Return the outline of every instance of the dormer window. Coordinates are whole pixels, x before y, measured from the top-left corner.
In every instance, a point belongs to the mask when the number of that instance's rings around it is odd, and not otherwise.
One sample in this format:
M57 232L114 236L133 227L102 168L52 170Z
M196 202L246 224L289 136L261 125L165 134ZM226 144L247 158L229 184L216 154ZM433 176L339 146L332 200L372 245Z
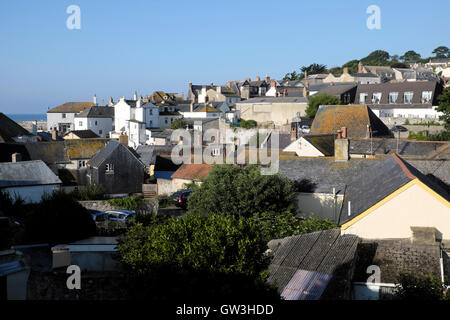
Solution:
M411 92L405 92L404 95L404 103L407 104L411 104L413 99L413 94L415 93Z
M398 96L398 92L390 92L389 95L389 102L390 104L394 104L397 103Z
M432 91L423 91L422 94L422 103L431 103L432 93Z
M366 104L366 102L368 95L367 93L360 93L360 104Z
M374 93L373 94L372 99L372 103L375 104L379 104L381 100L382 94L381 92L376 92Z

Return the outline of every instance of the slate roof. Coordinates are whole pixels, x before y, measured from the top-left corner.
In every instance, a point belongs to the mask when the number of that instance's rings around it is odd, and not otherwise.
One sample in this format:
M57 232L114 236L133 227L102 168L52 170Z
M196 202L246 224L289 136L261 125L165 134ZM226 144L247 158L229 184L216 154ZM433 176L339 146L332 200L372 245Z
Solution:
M75 130L68 132L65 136L72 134L80 138L81 139L95 138L99 138L99 136L91 130Z
M78 113L90 108L91 107L95 105L91 102L68 102L48 110L47 113Z
M61 180L47 167L43 161L38 160L36 161L25 161L13 163L0 163L0 188L16 187L21 186L48 185L55 184L62 184Z
M112 140L107 143L107 144L103 146L101 150L92 157L86 164L92 167L97 168L109 157L111 153L115 150L121 145L118 141Z
M201 108L195 110L195 112L205 112L216 113L221 112L221 111L213 107L209 106L204 106L200 107Z
M14 121L8 117L4 114L0 112L0 142L14 142L14 137L25 136L32 136L32 134Z
M98 106L94 106L88 109L87 109L76 115L76 118L114 118L114 108L112 107Z
M320 91L331 86L331 83L320 83L318 84L311 84L307 87L305 87L308 92L313 91ZM341 86L348 86L349 84L349 82L334 82L334 87Z
M325 156L334 156L334 145L335 135L306 135L302 137L310 143Z
M450 199L448 194L438 186L433 183L415 168L394 154L386 159L374 165L368 170L359 171L352 181L348 184L341 212L339 224L341 225L351 220L391 194L409 182L417 178L443 197L448 200Z
M178 179L199 180L207 177L212 167L211 165L207 164L184 164L179 168L177 169L171 177L173 178L171 179Z
M362 138L360 139L357 138L353 139L349 139L349 150L351 154L389 154L396 153L404 157L422 158L431 159L450 159L450 155L446 155L445 150L450 151L450 142L432 141L420 141L400 139L375 138L371 139Z
M29 155L30 159L35 160L40 160L44 161L47 165L54 164L62 164L70 162L70 160L67 154L65 147L65 141L54 141L52 142L40 142L24 143L25 147Z
M16 153L20 153L22 157L22 161L27 161L31 160L27 150L24 144L18 143L0 143L0 162L11 162L12 158L12 154Z
M342 85L334 86L336 85L330 86L329 86L319 91L317 94L339 95L340 95L355 88L358 85L351 83L353 84Z
M343 127L347 127L347 137L354 138L367 137L367 125L370 125L373 137L393 137L393 135L383 122L365 105L348 105L326 106L320 105L312 124L310 134L335 134Z
M354 73L350 75L353 77L370 77L376 78L380 77L376 74L370 73Z
M343 298L345 290L348 290L351 279L357 245L359 240L357 236L349 235L341 236L339 229L328 230L273 240L268 243L268 247L272 252L273 256L272 261L269 267L269 273L268 282L277 286L279 292L281 293L291 280L297 270L302 270L313 271L322 274L327 274L332 276L331 280L328 284L327 288L321 298Z
M241 101L236 103L237 104L249 104L260 103L258 104L265 103L269 104L276 103L307 103L308 99L305 97L292 97L286 96L288 97L257 97Z
M147 166L151 166L149 165L155 164L157 154L158 155L170 155L172 151L173 146L167 146L147 145L141 145L137 147L136 152L139 156L139 159Z

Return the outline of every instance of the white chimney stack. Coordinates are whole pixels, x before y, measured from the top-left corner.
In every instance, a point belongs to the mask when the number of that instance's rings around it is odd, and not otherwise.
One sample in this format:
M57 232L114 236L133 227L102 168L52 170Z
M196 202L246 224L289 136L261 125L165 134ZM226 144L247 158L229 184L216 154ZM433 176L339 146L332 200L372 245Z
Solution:
M134 100L137 101L137 91L135 91L134 96Z
M94 94L93 101L94 105L97 105L97 98L96 94Z

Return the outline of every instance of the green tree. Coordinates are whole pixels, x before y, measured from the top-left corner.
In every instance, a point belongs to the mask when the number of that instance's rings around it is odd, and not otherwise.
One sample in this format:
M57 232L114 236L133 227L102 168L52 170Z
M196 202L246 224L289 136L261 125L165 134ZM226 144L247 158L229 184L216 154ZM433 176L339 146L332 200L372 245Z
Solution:
M337 105L341 104L341 101L337 97L326 94L318 94L320 95L315 95L311 97L308 101L308 105L306 109L306 114L310 119L314 118L317 112L320 105Z
M396 291L395 298L402 300L417 300L421 301L432 300L443 300L445 297L443 287L440 279L432 274L425 276L417 276L410 273L402 272L397 279L398 283L396 287Z
M303 75L301 79L300 77L302 76L299 74L298 75L296 71L292 71L294 72L288 73L283 77L283 80L292 81L299 80L303 79L304 76Z
M265 284L268 273L267 269L271 259L264 254L267 248L267 242L260 231L259 226L254 220L231 216L217 215L202 216L195 214L189 214L181 218L170 218L165 224L145 227L140 224L133 225L129 230L119 241L118 247L121 260L129 270L132 277L130 291L140 298L163 300L198 298L211 298L241 296L254 293L264 296L277 297L277 293Z
M348 68L348 71L351 75L352 73L356 73L358 72L358 68L359 60L352 60L342 65L342 68Z
M172 130L181 129L185 129L186 127L186 123L181 119L177 119L171 123L170 127Z
M366 57L360 60L365 65L381 66L385 66L389 65L390 59L390 55L388 52L381 50L376 50L371 53Z
M443 113L442 117L441 115L439 120L443 120L446 131L450 131L450 87L446 87L443 91L439 96L438 98L439 104L438 108L436 110Z
M448 47L444 46L440 46L438 47L432 51L432 54L434 54L436 58L450 58L450 50Z
M419 61L422 59L421 55L412 50L408 51L403 55L399 59L405 63L414 63Z
M244 128L245 129L249 129L256 128L257 126L257 122L254 120L247 120L241 119L240 122L240 127Z
M325 73L327 69L326 66L326 65L314 63L308 66L304 66L300 69L303 73L303 75L306 71L308 75L314 74L318 74Z
M336 75L341 74L343 70L342 69L341 67L334 67L329 69L328 68L327 73L332 73L330 74Z

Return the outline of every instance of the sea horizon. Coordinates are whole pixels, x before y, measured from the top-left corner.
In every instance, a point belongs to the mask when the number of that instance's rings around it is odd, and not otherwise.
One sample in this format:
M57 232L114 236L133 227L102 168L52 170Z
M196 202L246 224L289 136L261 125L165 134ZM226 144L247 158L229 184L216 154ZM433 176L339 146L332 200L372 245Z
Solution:
M29 121L33 121L33 120L46 122L47 120L47 118L46 113L31 113L27 114L25 113L23 114L4 114L7 116L13 120L13 121L18 122Z

